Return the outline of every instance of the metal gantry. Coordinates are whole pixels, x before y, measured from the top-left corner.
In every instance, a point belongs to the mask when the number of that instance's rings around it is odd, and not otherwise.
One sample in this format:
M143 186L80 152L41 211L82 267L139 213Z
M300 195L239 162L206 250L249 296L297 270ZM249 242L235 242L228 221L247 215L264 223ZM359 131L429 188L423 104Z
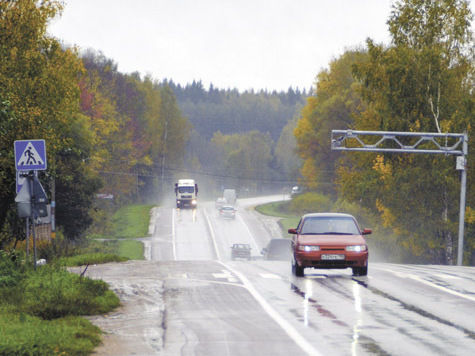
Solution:
M331 137L331 150L350 151L375 152L398 153L414 153L437 154L453 155L457 156L456 163L456 169L461 171L461 183L460 202L459 223L458 242L457 265L461 266L463 261L464 228L466 192L466 158L468 151L468 137L467 133L427 133L405 132L371 131L341 130L332 130Z

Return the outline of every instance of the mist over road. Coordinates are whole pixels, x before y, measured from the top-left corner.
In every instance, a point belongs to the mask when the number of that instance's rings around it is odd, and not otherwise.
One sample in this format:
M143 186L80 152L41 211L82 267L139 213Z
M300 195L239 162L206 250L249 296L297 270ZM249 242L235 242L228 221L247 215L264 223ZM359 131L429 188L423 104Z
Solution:
M288 261L265 261L260 258L260 251L270 239L280 233L274 219L261 216L250 207L267 200L282 200L282 195L264 198L240 200L236 220L220 219L213 202L201 203L196 211L189 210L177 211L171 207L158 208L153 236L146 241L148 261L131 261L124 264L111 264L91 267L88 275L106 280L119 294L125 307L116 313L116 324L111 323L111 317L98 317L94 321L109 333L97 354L110 354L111 346L127 341L123 355L134 349L142 354L223 355L305 355L408 355L468 355L475 354L475 269L471 267L403 265L370 262L368 277L353 277L350 270L307 270L303 278L293 277ZM252 247L252 261L230 260L231 243L249 243ZM134 315L130 316L125 311L133 306Z

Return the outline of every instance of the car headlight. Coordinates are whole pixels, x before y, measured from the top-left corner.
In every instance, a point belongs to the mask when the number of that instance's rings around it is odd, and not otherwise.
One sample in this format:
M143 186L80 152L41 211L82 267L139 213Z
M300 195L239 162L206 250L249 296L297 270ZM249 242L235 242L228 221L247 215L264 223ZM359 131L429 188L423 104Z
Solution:
M308 252L315 251L319 251L320 249L320 247L319 246L311 245L299 245L298 248L298 250Z
M368 250L366 245L352 245L350 246L346 246L346 251L361 252Z
M197 203L197 201L196 200L192 200L191 203L192 205L196 205Z

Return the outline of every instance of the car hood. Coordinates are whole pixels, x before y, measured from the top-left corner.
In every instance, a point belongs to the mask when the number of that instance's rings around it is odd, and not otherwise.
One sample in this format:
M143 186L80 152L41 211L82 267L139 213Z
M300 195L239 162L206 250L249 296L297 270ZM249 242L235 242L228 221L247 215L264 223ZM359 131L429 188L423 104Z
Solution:
M330 234L326 235L318 234L313 235L298 235L298 244L320 245L324 246L325 245L360 245L366 244L365 239L360 235L342 235Z

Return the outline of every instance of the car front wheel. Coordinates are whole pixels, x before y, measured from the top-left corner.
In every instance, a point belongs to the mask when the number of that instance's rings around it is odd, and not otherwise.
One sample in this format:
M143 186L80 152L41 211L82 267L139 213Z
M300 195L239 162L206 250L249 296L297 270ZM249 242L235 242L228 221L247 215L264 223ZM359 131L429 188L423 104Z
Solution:
M368 272L368 266L364 266L366 267L353 267L352 269L354 277L355 276L366 276Z
M294 259L292 262L292 272L295 276L300 277L304 276L304 267L299 266Z

